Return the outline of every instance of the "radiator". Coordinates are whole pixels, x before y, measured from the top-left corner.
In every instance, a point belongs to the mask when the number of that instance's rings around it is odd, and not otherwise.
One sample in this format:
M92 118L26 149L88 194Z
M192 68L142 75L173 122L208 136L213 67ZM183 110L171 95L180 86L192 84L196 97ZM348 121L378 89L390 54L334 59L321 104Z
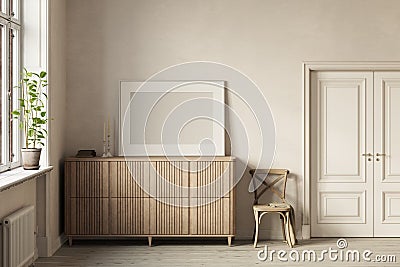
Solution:
M8 267L13 267L26 266L33 263L35 247L35 236L34 232L35 226L35 212L34 206L28 206L17 211L9 215L3 219L3 266Z

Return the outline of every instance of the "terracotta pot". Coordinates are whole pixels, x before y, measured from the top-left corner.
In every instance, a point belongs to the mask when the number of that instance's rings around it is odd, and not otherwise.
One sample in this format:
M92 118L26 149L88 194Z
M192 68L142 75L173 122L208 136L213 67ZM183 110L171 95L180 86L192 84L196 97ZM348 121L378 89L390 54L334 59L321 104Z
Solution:
M23 148L21 149L22 155L22 164L24 169L27 170L36 170L40 168L39 162L40 160L41 150L43 149L39 148Z

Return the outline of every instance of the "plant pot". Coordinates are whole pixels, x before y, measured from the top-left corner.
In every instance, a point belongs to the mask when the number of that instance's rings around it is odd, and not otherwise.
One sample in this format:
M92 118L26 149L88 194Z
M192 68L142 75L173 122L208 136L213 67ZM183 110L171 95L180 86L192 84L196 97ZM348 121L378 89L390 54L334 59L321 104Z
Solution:
M24 169L27 170L35 170L39 169L40 165L39 164L41 152L42 149L40 148L23 148L21 149L22 157L22 164Z

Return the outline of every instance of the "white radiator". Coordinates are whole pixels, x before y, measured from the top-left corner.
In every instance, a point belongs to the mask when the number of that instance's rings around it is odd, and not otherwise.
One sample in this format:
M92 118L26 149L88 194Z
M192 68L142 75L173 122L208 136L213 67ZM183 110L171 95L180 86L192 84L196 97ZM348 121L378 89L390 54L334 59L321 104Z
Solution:
M8 267L13 267L26 266L33 263L35 246L35 236L34 232L35 226L35 212L34 206L30 206L21 209L9 215L3 219L3 266Z

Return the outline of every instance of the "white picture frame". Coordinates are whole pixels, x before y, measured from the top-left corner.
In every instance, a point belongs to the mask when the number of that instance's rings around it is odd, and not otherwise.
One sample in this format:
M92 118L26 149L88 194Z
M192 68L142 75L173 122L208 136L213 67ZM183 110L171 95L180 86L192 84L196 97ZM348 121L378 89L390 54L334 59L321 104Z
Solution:
M119 109L119 156L225 156L225 81L149 81L145 82L131 81L120 81ZM181 97L191 95L190 99L183 101L179 106L189 105L191 100L195 103L205 103L205 105L191 105L190 113L196 118L211 117L211 121L208 125L212 124L208 132L212 130L212 134L207 137L207 142L201 143L201 149L199 142L189 142L184 144L156 142L153 143L144 137L146 133L143 133L143 142L136 140L139 138L133 138L137 133L137 129L141 130L146 128L150 112L159 102L154 101L146 104L149 98L156 96L162 96L164 100L167 95L170 97ZM205 129L198 129L197 133L202 133ZM182 117L189 116L188 114L182 114ZM142 109L136 110L143 105ZM157 126L163 129L164 126ZM136 117L135 114L141 114ZM153 107L150 107L152 102Z

